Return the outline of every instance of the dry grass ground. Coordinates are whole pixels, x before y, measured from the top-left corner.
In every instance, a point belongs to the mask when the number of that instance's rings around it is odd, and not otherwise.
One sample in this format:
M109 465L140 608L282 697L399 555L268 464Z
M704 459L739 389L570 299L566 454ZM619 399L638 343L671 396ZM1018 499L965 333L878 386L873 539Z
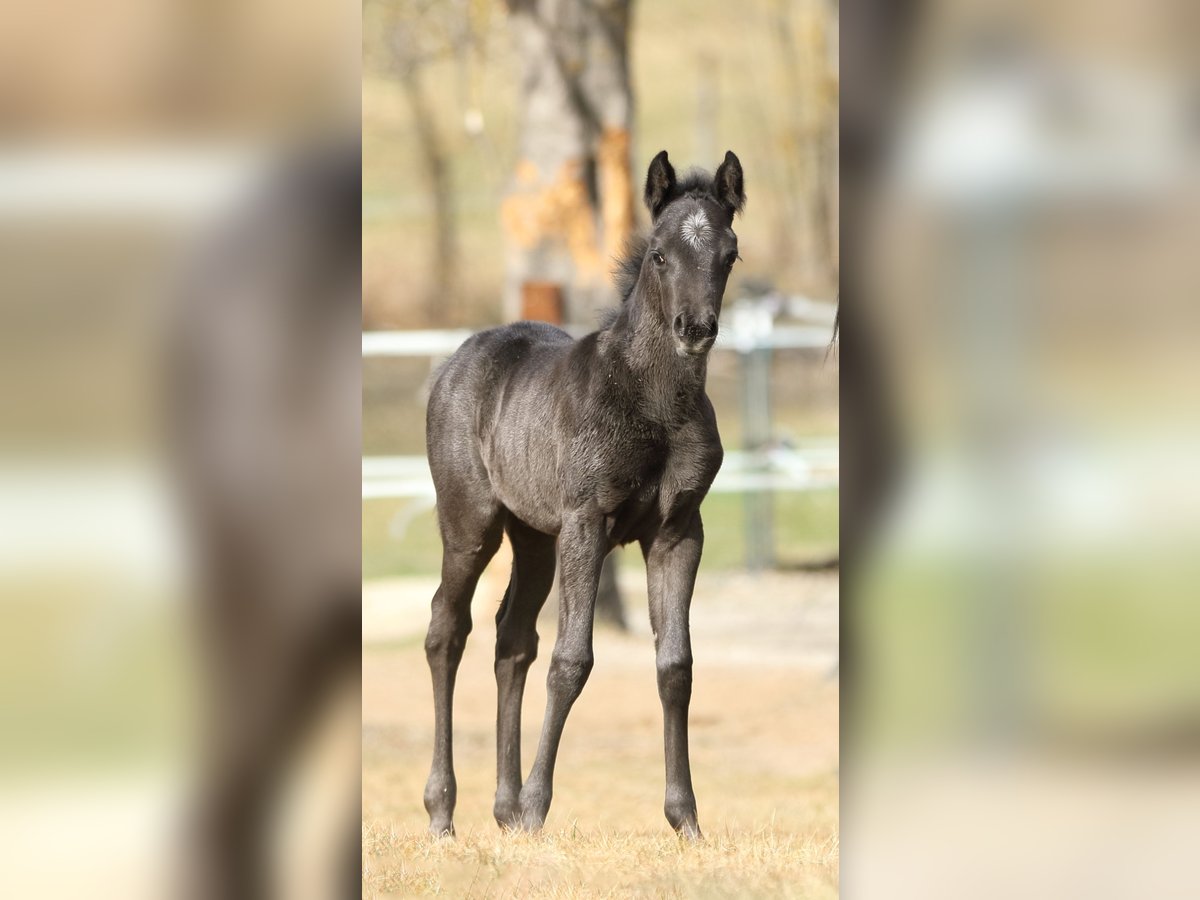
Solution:
M655 687L654 658L639 573L627 570L624 584L635 627L632 634L597 633L595 670L566 727L556 775L555 798L544 833L533 836L502 833L493 821L495 688L492 669L495 603L504 583L499 568L482 581L474 609L475 625L457 682L455 748L459 799L455 841L427 837L421 798L432 744L431 696L422 643L434 582L422 579L370 583L364 587L363 721L363 826L364 896L534 897L833 897L838 885L838 789L837 582L835 574L702 574L693 609L695 684L691 711L692 765L705 841L694 847L677 841L662 815L663 771L660 709ZM523 764L530 765L545 702L545 667L553 638L553 622L543 616L541 657L531 672L525 702Z

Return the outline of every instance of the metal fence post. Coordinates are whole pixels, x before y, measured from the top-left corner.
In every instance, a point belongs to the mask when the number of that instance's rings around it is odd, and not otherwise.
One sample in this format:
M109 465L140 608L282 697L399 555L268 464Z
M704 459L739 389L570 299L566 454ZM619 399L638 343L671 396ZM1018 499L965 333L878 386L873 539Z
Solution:
M772 348L759 346L742 355L743 383L743 447L754 458L754 471L768 471L766 456L771 439L770 371ZM773 498L770 490L746 491L744 504L746 520L746 565L749 570L758 572L774 565Z
M739 308L734 315L738 333L749 338L748 342L738 347L741 362L742 378L741 404L742 408L743 448L752 461L751 472L766 472L770 469L766 457L772 437L770 378L772 351L768 337L773 327L773 318L769 308L763 304ZM759 571L774 566L773 497L768 489L748 491L744 494L745 536L745 560L748 571Z

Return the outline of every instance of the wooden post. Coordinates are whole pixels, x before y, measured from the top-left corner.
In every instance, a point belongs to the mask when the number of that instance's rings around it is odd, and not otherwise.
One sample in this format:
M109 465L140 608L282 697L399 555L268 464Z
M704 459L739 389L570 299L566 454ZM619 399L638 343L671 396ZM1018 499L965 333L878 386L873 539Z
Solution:
M527 281L521 285L521 320L541 321L562 326L564 319L563 289L558 283L541 281Z

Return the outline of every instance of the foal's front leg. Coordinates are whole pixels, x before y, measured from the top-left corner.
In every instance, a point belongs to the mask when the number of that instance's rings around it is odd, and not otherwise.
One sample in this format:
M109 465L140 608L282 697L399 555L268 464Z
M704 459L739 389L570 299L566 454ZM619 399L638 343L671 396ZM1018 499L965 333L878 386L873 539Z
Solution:
M569 711L581 692L593 665L592 639L594 606L601 567L609 548L602 517L597 514L582 513L565 518L559 537L560 591L558 632L547 679L548 696L546 712L536 758L529 777L520 791L519 800L521 827L532 831L540 829L544 823L551 801L554 766L563 729Z
M695 840L700 838L695 797L691 779L688 742L688 714L692 684L692 658L689 621L690 605L703 544L703 532L700 516L696 511L679 527L664 526L656 537L643 545L647 565L650 618L655 637L657 680L664 717L664 735L666 774L665 814L672 827L684 837Z

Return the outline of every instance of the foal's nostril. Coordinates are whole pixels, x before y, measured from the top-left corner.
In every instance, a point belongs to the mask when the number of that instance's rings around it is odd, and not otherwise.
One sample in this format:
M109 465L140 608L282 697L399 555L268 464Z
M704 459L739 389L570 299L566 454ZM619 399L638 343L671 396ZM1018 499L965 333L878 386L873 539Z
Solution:
M682 340L693 343L715 340L718 327L716 316L710 313L700 318L691 318L685 312L674 317L673 326L676 335Z

